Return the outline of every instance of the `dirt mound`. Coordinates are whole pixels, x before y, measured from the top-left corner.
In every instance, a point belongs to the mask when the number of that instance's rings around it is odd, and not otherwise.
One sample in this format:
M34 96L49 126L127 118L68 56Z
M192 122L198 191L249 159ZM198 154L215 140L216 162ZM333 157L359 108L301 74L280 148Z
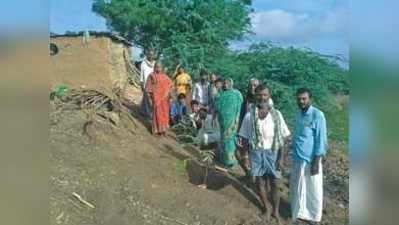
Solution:
M250 186L246 184L244 179L214 170L209 171L208 189L202 189L196 186L202 182L205 170L196 160L195 150L184 149L175 140L172 133L166 138L156 138L150 135L148 129L149 125L138 115L136 109L131 112L135 119L133 133L129 127L114 124L100 116L93 119L83 110L78 107L51 102L50 123L50 159L51 163L50 218L51 224L65 224L122 225L127 224L186 225L237 225L241 224L252 225L265 224L259 216L259 203ZM338 197L329 197L326 202L324 224L347 224L347 205ZM287 195L284 195L281 206L281 213L284 218L284 224L289 224L289 207ZM76 198L73 193L78 194L82 199ZM113 115L116 119L119 115Z

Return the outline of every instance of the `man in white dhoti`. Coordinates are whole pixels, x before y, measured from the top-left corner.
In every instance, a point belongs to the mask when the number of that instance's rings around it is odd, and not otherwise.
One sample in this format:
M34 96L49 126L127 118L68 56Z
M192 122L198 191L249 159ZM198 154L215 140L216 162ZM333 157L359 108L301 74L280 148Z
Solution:
M321 220L322 216L323 196L323 184L322 157L326 154L327 142L326 121L323 112L311 105L312 94L307 88L302 88L297 90L297 102L300 110L297 114L293 138L292 155L292 163L290 185L290 195L292 218L294 222L298 220L304 221L310 224L318 224Z

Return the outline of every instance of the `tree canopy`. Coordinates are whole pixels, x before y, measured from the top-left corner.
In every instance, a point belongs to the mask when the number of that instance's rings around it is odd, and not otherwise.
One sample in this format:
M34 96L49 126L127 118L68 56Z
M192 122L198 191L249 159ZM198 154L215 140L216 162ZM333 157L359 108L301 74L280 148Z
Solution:
M251 11L250 5L251 1L246 0L161 0L157 1L147 0L114 0L110 1L102 0L95 0L93 6L93 11L105 18L110 29L119 32L125 37L143 48L154 47L160 50L167 65L172 61L183 64L197 70L205 67L211 62L214 57L221 57L226 52L229 42L233 40L237 40L241 38L250 31L250 19L249 14Z

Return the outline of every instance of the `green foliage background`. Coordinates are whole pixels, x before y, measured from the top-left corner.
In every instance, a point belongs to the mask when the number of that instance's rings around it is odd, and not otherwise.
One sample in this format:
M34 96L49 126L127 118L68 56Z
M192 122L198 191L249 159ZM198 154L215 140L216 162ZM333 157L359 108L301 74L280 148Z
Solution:
M182 64L194 79L199 77L199 71L204 70L226 77L234 78L236 88L245 93L249 78L256 77L271 86L273 99L276 105L284 114L289 124L293 123L296 106L294 94L298 87L309 87L314 94L314 100L316 105L326 112L330 133L330 138L341 141L347 141L348 132L347 125L348 116L346 107L340 106L336 100L335 94L349 94L349 82L348 71L339 66L337 57L321 55L309 49L286 48L267 42L255 44L245 51L233 51L229 49L229 44L233 41L241 40L251 32L250 13L254 11L251 7L252 0L94 0L93 11L105 18L110 29L117 32L142 48L155 47L169 72L172 73L177 64Z

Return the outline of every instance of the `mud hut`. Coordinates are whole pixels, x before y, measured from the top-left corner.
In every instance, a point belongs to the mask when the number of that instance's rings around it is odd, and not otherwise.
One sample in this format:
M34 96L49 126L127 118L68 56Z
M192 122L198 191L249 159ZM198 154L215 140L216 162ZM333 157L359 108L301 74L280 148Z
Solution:
M114 33L106 32L84 32L72 33L68 32L65 34L50 34L50 41L51 73L52 71L51 82L52 86L64 84L74 88L85 88L98 90L110 94L111 91L120 91L125 89L129 82L135 79L137 72L131 62L131 51L132 43Z

